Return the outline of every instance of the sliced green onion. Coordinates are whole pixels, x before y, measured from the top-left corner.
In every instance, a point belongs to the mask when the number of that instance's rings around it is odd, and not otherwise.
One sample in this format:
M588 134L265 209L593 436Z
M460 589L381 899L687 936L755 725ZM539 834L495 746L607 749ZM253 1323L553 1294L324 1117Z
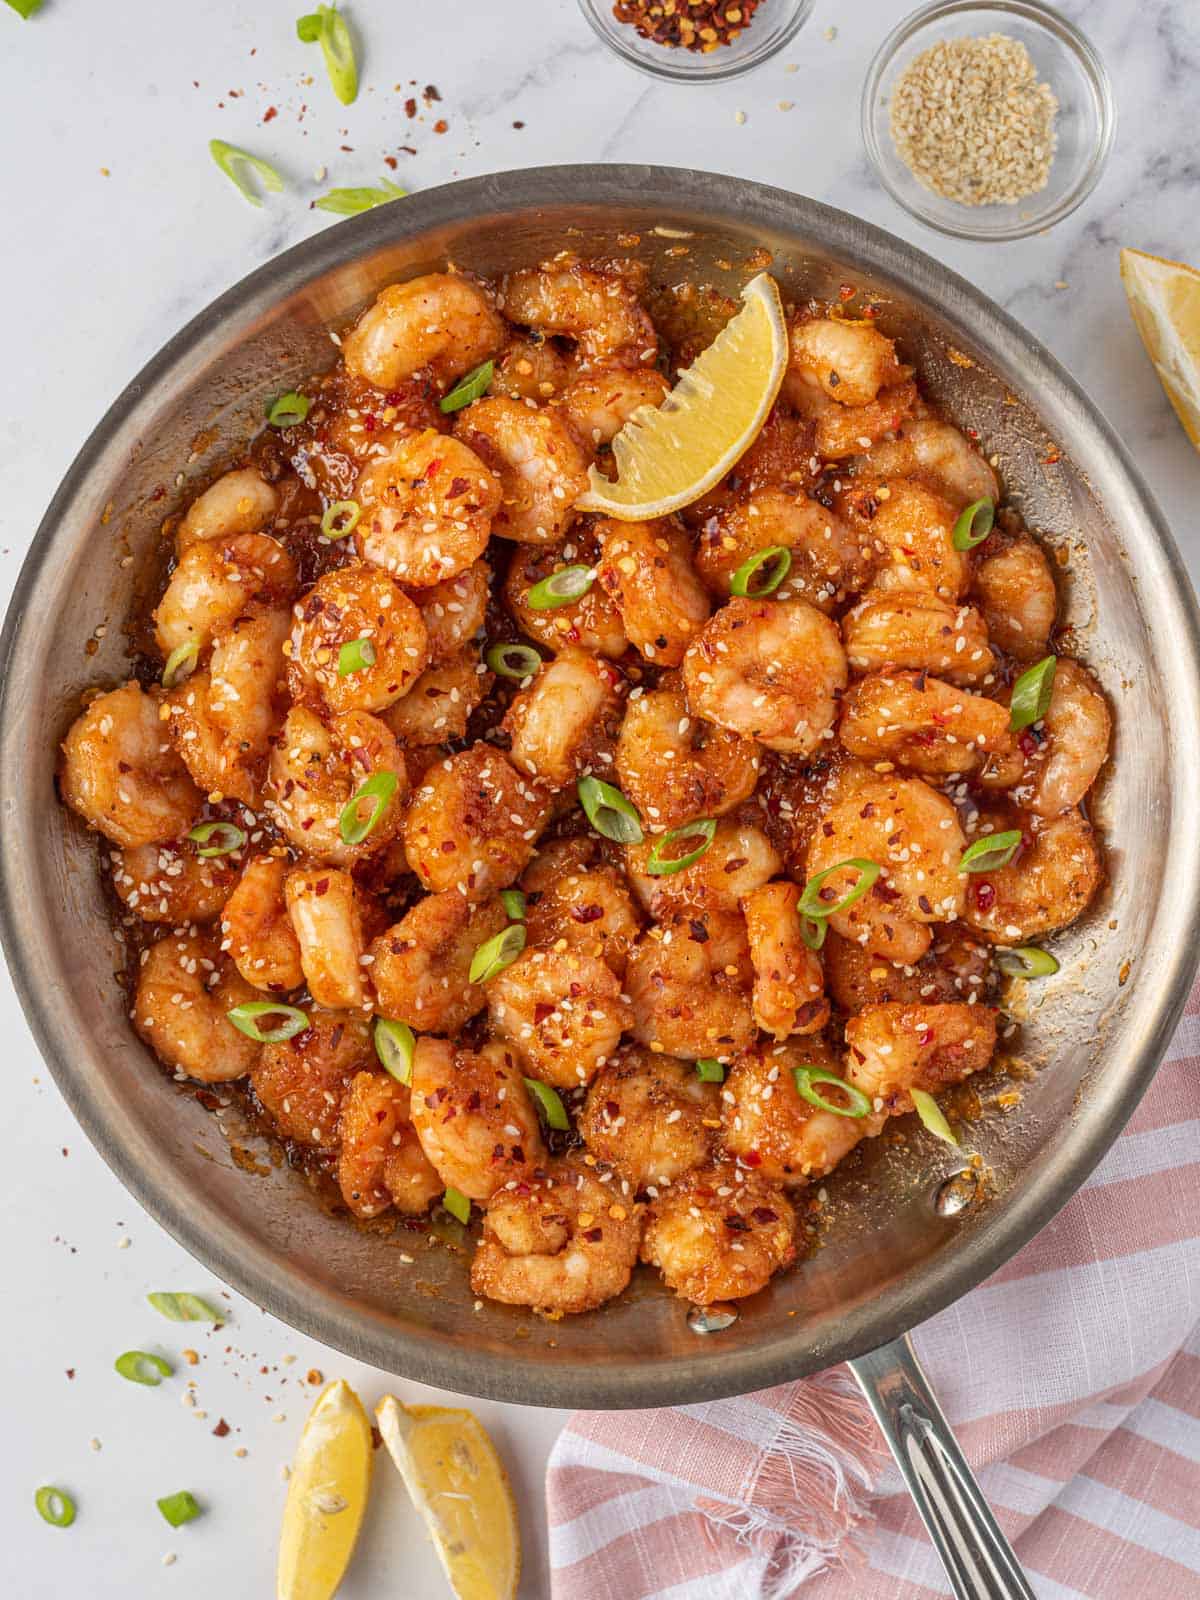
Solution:
M187 837L202 847L196 850L196 856L204 859L221 857L241 849L247 843L247 833L241 828L228 820L215 820L200 824L190 830Z
M391 1076L403 1085L410 1085L416 1041L413 1031L406 1023L380 1017L376 1019L373 1032L374 1047L380 1063Z
M476 949L469 968L469 982L474 983L485 983L509 967L525 949L527 933L523 923L512 923L500 933L485 942Z
M26 21L41 8L44 0L6 0L9 7Z
M714 819L696 819L664 834L655 844L647 861L645 869L648 875L655 876L673 875L691 866L703 856L710 847L714 839L717 825ZM664 853L673 844L691 838L697 838L701 841L697 847L685 854L678 856L668 856Z
M1010 706L1010 731L1018 732L1042 719L1048 711L1052 696L1056 665L1056 657L1047 656L1023 673L1014 683Z
M989 498L981 498L966 507L959 516L955 524L952 537L953 546L957 551L964 552L973 549L987 538L994 526L995 514L994 502Z
M310 402L307 397L297 391L288 391L273 401L266 413L268 424L273 427L283 429L298 425L304 421L310 408Z
M790 572L792 561L791 551L787 547L775 546L765 548L757 552L735 570L730 580L731 595L756 599L766 597L779 588Z
M398 778L391 771L378 771L365 782L342 810L339 820L340 835L346 845L356 845L366 839L379 823L398 786ZM364 817L361 808L365 801L371 801L371 809Z
M210 154L223 173L231 180L245 199L255 206L261 206L262 200L254 188L246 168L252 169L258 176L264 189L274 193L281 192L284 186L282 176L265 161L223 140L214 139L209 142Z
M381 178L379 187L366 186L335 188L313 202L313 207L335 215L348 216L357 215L384 204L406 197L408 191L385 178Z
M197 1518L201 1513L201 1508L193 1496L189 1491L181 1491L156 1500L156 1505L165 1519L173 1528L177 1528Z
M547 1084L539 1080L527 1077L523 1079L531 1094L535 1098L549 1128L553 1130L564 1131L569 1130L569 1120L558 1092Z
M56 1487L47 1485L39 1488L35 1493L34 1500L37 1511L44 1521L55 1527L64 1528L68 1527L74 1522L76 1515L76 1504L67 1492Z
M186 1292L153 1292L147 1296L148 1304L170 1320L180 1322L198 1321L222 1325L225 1320L224 1315L199 1296Z
M913 1088L909 1091L918 1116L927 1130L948 1144L957 1147L959 1143L938 1103L932 1095L925 1091Z
M345 500L333 503L327 507L322 517L321 528L322 535L331 540L338 540L347 536L355 529L362 515L362 508L356 500Z
M163 1358L148 1352L133 1350L124 1353L117 1358L114 1364L116 1372L129 1381L152 1387L158 1387L163 1378L172 1375L173 1369Z
M297 1035L309 1026L308 1016L302 1009L275 1001L264 1001L243 1002L226 1012L227 1019L243 1034L259 1043L281 1043ZM260 1028L259 1019L266 1016L274 1016L281 1019L275 1027L267 1029Z
M813 1065L805 1065L793 1068L793 1075L797 1091L801 1097L819 1109L838 1115L858 1119L866 1116L872 1111L872 1103L867 1095L837 1075ZM815 1086L824 1084L834 1086L848 1098L849 1104L840 1104L821 1095Z
M340 647L337 670L339 677L345 677L370 668L376 664L377 656L373 641L368 637L362 637L345 643Z
M809 949L816 951L821 950L825 942L828 929L828 921L823 918L812 918L801 914L800 921L800 931L802 940Z
M543 659L532 646L510 643L494 645L487 651L485 659L492 671L505 678L518 681L534 676L540 669Z
M867 893L879 876L881 869L879 864L863 858L848 858L829 867L808 880L797 904L800 916L818 920L825 919L846 909ZM861 875L842 900L828 906L820 899L820 891L829 877L847 867L856 869Z
M530 608L539 611L553 609L576 601L586 594L593 585L595 574L590 566L577 564L561 568L531 587L526 597L526 601Z
M488 359L467 373L439 402L439 408L445 414L450 414L465 407L485 394L491 383L494 375L494 361Z
M465 1225L470 1222L471 1202L462 1192L452 1187L446 1189L443 1196L442 1203L445 1209L460 1222Z
M1037 946L1024 946L998 950L996 956L997 965L1006 976L1023 979L1034 979L1052 976L1060 970L1060 964L1054 956Z
M995 871L1007 866L1012 859L1022 840L1021 830L1009 830L983 836L971 843L963 852L957 868L958 873L975 873Z
M524 922L526 917L526 896L518 889L507 889L501 892L500 899L503 907L511 922Z
M351 37L345 21L338 12L336 5L319 4L316 13L303 16L297 21L297 34L302 43L318 42L321 46L327 71L336 96L343 105L350 105L356 98L358 86L357 70Z
M578 781L577 790L581 805L593 827L606 838L622 844L637 844L642 842L644 836L638 812L629 800L615 787L588 775Z
M695 1063L697 1074L700 1081L707 1082L720 1083L724 1081L725 1069L721 1062L714 1058L698 1058Z
M189 676L194 669L199 655L199 641L191 640L176 647L169 655L165 663L161 679L162 687L170 689Z

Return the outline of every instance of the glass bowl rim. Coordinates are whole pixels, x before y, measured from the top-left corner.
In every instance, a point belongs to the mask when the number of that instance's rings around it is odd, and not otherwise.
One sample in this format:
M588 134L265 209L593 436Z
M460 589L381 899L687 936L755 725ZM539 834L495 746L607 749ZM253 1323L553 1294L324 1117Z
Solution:
M578 8L594 34L618 58L651 77L679 84L699 84L731 80L763 64L793 40L810 18L817 0L783 0L793 8L791 17L781 25L777 37L735 62L719 60L719 50L707 55L660 47L664 59L661 63L643 54L632 44L626 44L614 30L622 24L607 25L597 13L597 0L577 0ZM692 67L671 65L680 56L692 58L696 64ZM601 4L610 5L612 0L600 0ZM631 38L639 37L629 29Z

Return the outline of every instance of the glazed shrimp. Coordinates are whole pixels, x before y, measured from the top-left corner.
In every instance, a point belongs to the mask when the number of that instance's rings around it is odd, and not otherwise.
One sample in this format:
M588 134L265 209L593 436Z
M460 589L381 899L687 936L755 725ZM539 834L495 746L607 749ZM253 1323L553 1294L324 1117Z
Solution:
M351 1081L342 1101L337 1179L344 1200L355 1215L366 1220L393 1206L404 1215L422 1215L442 1193L443 1183L424 1154L410 1119L410 1090L382 1072L361 1071Z
M296 589L297 571L293 559L278 541L264 534L242 534L236 536L198 540L185 550L154 613L156 642L165 657L184 645L195 644L201 652L210 644L215 634L229 627L238 618L259 609L289 604Z
M454 1035L485 1006L487 999L484 987L469 980L470 965L477 949L504 929L508 919L498 896L474 906L455 890L425 896L398 921L375 939L370 950L370 974L377 998L377 1009L386 1017L407 1022L418 1031Z
M569 424L553 410L537 408L499 394L475 402L461 413L455 425L455 435L492 469L501 486L501 500L491 523L492 534L521 543L544 544L561 542L575 517L574 504L587 485L587 458Z
M242 468L224 474L192 502L176 529L176 549L181 556L194 543L204 540L260 533L275 517L279 504L278 492L254 468Z
M555 1163L531 1181L499 1192L489 1205L470 1273L473 1292L507 1304L527 1306L550 1315L575 1314L594 1309L625 1290L636 1263L641 1230L642 1206L614 1195L583 1163L567 1160Z
M793 323L790 336L789 384L818 385L827 396L842 406L864 406L874 401L882 388L904 381L912 370L899 364L894 344L869 320L823 318Z
M1106 699L1091 674L1071 658L1058 657L1050 702L1045 717L1022 735L1020 743L1025 756L1025 774L1012 796L1019 804L1047 819L1076 807L1085 796L1107 758L1111 731L1111 718Z
M433 765L414 794L403 822L403 838L408 862L425 888L435 891L454 889L475 900L514 882L533 855L536 841L549 815L549 800L518 773L502 753L481 743Z
M551 789L562 789L585 773L598 772L608 776L621 717L621 692L625 686L621 673L611 664L577 649L566 650L541 669L530 684L516 694L501 725L511 739L510 759L516 768Z
M539 403L559 397L570 383L573 373L572 363L560 348L548 338L518 335L510 342L496 367L489 393Z
M845 749L867 761L887 759L926 775L944 776L977 771L991 755L1005 761L1016 750L1006 707L923 673L874 674L855 683L844 695L838 732Z
M1069 810L1026 835L1023 846L1007 867L971 876L962 918L987 940L1000 945L1023 945L1071 924L1081 916L1098 889L1103 877L1102 861L1093 830L1078 810ZM1002 831L1015 819L998 816L989 818L983 832Z
M765 488L737 502L704 525L695 554L695 565L712 595L723 600L729 596L732 575L756 553L774 546L788 549L791 560L789 573L772 597L776 600L800 598L829 613L853 592L865 588L878 560L870 540L815 500L780 488Z
M486 561L479 560L458 574L417 593L416 598L426 631L429 665L436 665L458 658L464 648L483 631L489 594L491 570Z
M670 521L624 522L601 518L594 528L601 545L598 579L617 607L627 639L650 663L671 668L679 665L689 644L708 620L711 609L709 599L694 570L690 543L681 529Z
M297 941L304 978L315 1002L324 1008L350 1010L370 1007L371 1002L363 962L367 949L361 894L348 872L323 868L291 871L284 882L284 896Z
M821 959L803 943L797 906L800 893L798 886L788 881L770 882L750 892L741 900L754 975L751 1007L758 1026L779 1041L793 1034L807 1034L821 1031L829 1017Z
M996 528L976 553L971 589L994 642L1009 655L1022 662L1035 661L1046 655L1057 612L1057 592L1050 565L1040 546L1028 533L1008 534Z
M169 933L145 952L138 974L131 1016L138 1034L177 1078L190 1078L203 1083L227 1082L247 1075L258 1061L260 1046L235 1028L226 1015L231 1008L259 997L222 956L215 940L208 933Z
M875 400L860 406L827 406L815 420L814 448L818 456L828 461L860 455L900 427L919 400L916 384L908 380L881 390Z
M819 1109L799 1095L794 1069L809 1066L841 1076L841 1064L823 1036L815 1035L798 1042L756 1044L738 1056L728 1070L721 1094L721 1138L726 1150L763 1179L789 1186L798 1186L829 1173L864 1137L877 1135L886 1120L879 1113L862 1119ZM840 1097L837 1088L821 1084L821 1092L834 1104Z
M217 636L213 642L208 675L209 691L207 712L226 745L225 760L232 765L242 767L260 762L267 756L271 741L283 719L286 710L284 648L292 621L288 609L280 607L237 618L228 630Z
M841 625L848 664L856 674L902 669L929 671L953 683L971 686L986 685L993 680L996 662L988 640L987 630L979 612L966 605L955 605L933 594L897 591L885 594L871 593L843 616Z
M651 1197L687 1172L706 1163L712 1151L713 1131L719 1124L718 1085L700 1080L692 1065L633 1046L603 1068L591 1085L578 1127L590 1153L614 1168L636 1192L647 1190Z
M953 532L958 513L957 506L913 479L897 479L882 483L873 478L857 480L839 498L848 520L857 519L885 559L874 578L874 586L884 592L920 590L953 602L965 592L970 572L968 557L953 546Z
M587 363L608 362L623 353L634 361L652 361L657 352L657 338L652 324L627 279L618 273L574 263L560 266L554 264L516 272L505 278L500 305L509 320L547 333L575 339L580 357Z
M531 948L487 984L489 1018L494 1036L507 1041L526 1064L531 1075L560 1088L573 1088L588 1082L615 1051L623 1033L633 1025L633 1011L610 967L602 959L571 949L562 951Z
M428 589L470 568L485 551L503 495L500 479L460 440L431 429L398 441L386 455L371 458L357 479L356 496L363 512L353 537L360 557L383 568L409 588Z
M299 988L304 980L299 945L284 897L284 886L289 867L284 859L266 855L256 857L247 863L236 886L225 905L221 920L222 950L228 953L244 979L258 989L279 994Z
M585 864L574 847L587 841L571 840L545 846L521 881L527 895L526 923L530 945L572 951L603 959L620 979L624 974L629 949L641 931L641 923L623 875L604 864Z
M369 1026L364 1018L313 1007L307 1011L308 1027L288 1040L262 1046L261 1058L250 1076L254 1091L285 1139L308 1148L331 1150L338 1146L340 1113L347 1090L358 1072L373 1069L377 1064Z
M601 368L581 373L568 384L560 402L563 414L583 441L595 447L609 444L622 427L644 407L655 409L661 405L671 387L666 377L654 368L645 366L636 368Z
M765 831L756 822L740 816L722 818L717 823L711 843L697 861L674 874L656 875L647 871L654 840L626 847L626 873L640 901L655 918L692 906L718 912L737 913L742 899L764 884L781 869L781 860ZM702 841L691 840L693 846Z
M383 722L365 712L353 711L332 717L328 723L302 705L294 703L271 755L268 778L269 806L277 826L293 847L312 858L345 867L384 848L399 830L407 790L405 761L392 733ZM342 837L341 818L367 781L396 779L390 794L380 793L375 826L357 843L349 843ZM369 814L365 800L358 815Z
M390 390L417 373L429 371L436 381L446 386L501 348L505 341L504 325L484 291L465 275L442 273L426 275L384 288L342 341L342 352L347 371L379 389Z
M418 607L385 571L361 563L325 573L294 609L290 657L300 685L315 687L333 712L382 710L406 694L430 661L427 630Z
M465 736L472 714L493 685L494 676L479 659L477 651L468 646L458 654L424 671L402 698L394 702L383 714L383 719L405 747L434 745Z
M246 761L239 742L229 738L213 709L214 695L209 672L194 672L180 687L170 692L161 703L162 732L175 748L195 783L215 801L232 797L255 811L259 808L261 799L258 773Z
M874 955L856 942L829 931L822 950L826 984L831 999L843 1010L852 1014L865 1006L893 1001L911 1003L969 1002L986 996L993 971L990 946L962 924L951 924L936 934L928 951L915 966L897 966Z
M622 790L636 806L646 827L654 832L672 829L695 818L714 818L733 810L753 793L759 772L759 751L754 741L690 715L680 681L673 674L652 690L638 689L629 697L616 746L615 765Z
M980 452L958 428L930 417L922 417L903 423L898 439L875 444L856 466L856 470L868 476L889 481L899 478L917 479L957 508L981 499L999 502L1000 488L994 471Z
M911 1088L933 1093L987 1067L994 1052L997 1033L997 1013L987 1006L962 1004L912 1005L895 1003L869 1006L846 1022L846 1080L871 1098L876 1110L900 1115L912 1110Z
M502 1043L488 1042L479 1051L457 1048L446 1040L423 1034L417 1041L412 1070L411 1116L424 1152L446 1187L452 1187L476 1202L485 1203L511 1179L521 1179L546 1160L539 1123L514 1052Z
M805 601L754 600L735 597L722 607L690 646L683 661L683 678L690 709L699 716L781 752L807 755L832 735L838 697L849 677L837 625Z
M594 569L599 559L599 547L592 533L576 522L567 543L553 550L532 546L516 546L504 587L504 600L519 629L532 640L554 652L573 647L614 660L622 657L629 645L618 608L602 584L594 583L580 598L548 610L539 610L529 604L528 597L531 588L567 565L580 565Z
M655 1201L649 1209L641 1249L642 1259L659 1269L668 1288L682 1298L701 1305L742 1298L763 1289L773 1274L795 1260L795 1213L782 1188L728 1160L686 1174Z
M211 922L220 915L238 880L239 853L217 858L201 858L195 844L186 840L114 849L109 856L113 888L125 907L142 921L176 927Z
M688 1061L711 1056L724 1060L747 1046L756 1034L751 1005L752 971L743 918L729 913L703 912L671 916L665 923L651 927L633 947L628 958L625 987L634 1011L633 1036L642 1044Z
M133 682L95 698L74 722L63 743L58 770L59 791L64 801L88 824L119 845L129 847L168 842L184 834L200 812L201 796L185 767L166 739L159 703Z

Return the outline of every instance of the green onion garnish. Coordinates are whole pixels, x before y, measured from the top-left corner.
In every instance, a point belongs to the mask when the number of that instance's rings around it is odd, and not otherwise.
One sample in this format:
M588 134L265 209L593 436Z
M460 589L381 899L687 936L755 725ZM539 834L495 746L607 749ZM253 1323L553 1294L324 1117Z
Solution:
M1023 673L1014 683L1010 706L1010 731L1018 732L1042 719L1049 708L1052 695L1056 664L1055 656L1048 656Z
M698 1058L695 1063L697 1074L700 1081L707 1082L720 1083L724 1081L725 1073L725 1067L715 1058Z
M230 854L242 848L247 843L247 833L229 820L215 820L200 824L190 830L186 837L200 845L195 854L202 859L215 858Z
M510 888L500 892L500 900L507 915L512 922L524 922L526 917L526 896L519 890Z
M460 1190L451 1187L446 1189L444 1193L442 1203L445 1209L460 1222L465 1225L470 1222L471 1202Z
M996 956L997 965L1006 976L1023 979L1032 979L1052 976L1060 970L1060 964L1054 956L1037 946L1024 946L998 950Z
M173 1368L162 1358L154 1354L137 1350L130 1350L117 1357L114 1365L116 1372L129 1381L152 1387L158 1387L163 1378L172 1374Z
M561 568L531 587L526 597L527 603L531 609L539 611L553 609L578 600L591 589L596 574L590 566L577 564Z
M53 1486L42 1486L35 1493L34 1500L37 1511L44 1521L55 1527L64 1528L68 1527L74 1522L76 1514L76 1505L71 1496L65 1491Z
M7 0L7 4L26 21L41 8L44 0Z
M652 876L673 875L691 866L705 854L714 840L717 825L714 819L696 819L664 834L655 844L647 861L645 871ZM665 854L669 847L680 841L694 838L701 840L698 846L689 852L679 856L669 856Z
M961 552L969 551L981 543L992 531L995 518L995 507L991 498L983 498L967 506L960 514L955 524L952 537L953 548Z
M376 1019L373 1032L374 1047L380 1063L391 1076L403 1085L410 1085L416 1041L413 1031L406 1023L380 1017Z
M1009 830L983 836L972 843L964 850L957 868L958 873L975 873L995 871L1007 866L1012 859L1022 840L1021 830Z
M353 500L345 500L333 503L327 507L322 517L321 530L322 535L331 540L338 540L347 536L355 529L362 515L362 509L358 502Z
M302 16L297 23L297 35L302 43L318 42L321 46L327 71L336 96L343 105L348 105L356 99L358 85L357 69L349 30L336 5L319 4L315 13Z
M176 647L169 655L165 663L161 679L162 686L167 689L175 687L177 683L190 676L195 667L199 654L199 645L197 641L191 640Z
M271 165L244 150L217 138L209 141L210 154L221 170L235 185L244 198L256 206L261 206L262 200L254 188L246 168L250 168L258 175L264 189L270 192L281 192L284 186L282 177Z
M765 548L757 552L735 570L730 580L731 595L755 599L766 597L778 589L790 572L792 561L791 551L787 547L774 546Z
M283 429L298 425L304 421L310 408L310 402L306 396L295 391L288 391L274 400L266 412L268 424L273 427Z
M313 207L336 215L347 216L356 215L406 196L408 191L385 178L381 178L379 187L368 186L335 188L313 202Z
M800 931L802 940L809 949L816 951L821 950L825 942L828 929L828 922L823 918L816 919L801 915L800 920Z
M180 1491L155 1501L156 1505L165 1519L173 1528L177 1528L197 1518L201 1513L201 1508L193 1496L189 1491Z
M628 799L616 788L596 778L589 776L578 780L577 790L581 805L593 827L606 838L622 844L637 844L642 842L644 836L638 812Z
M275 1001L253 1001L240 1004L226 1012L227 1019L243 1034L259 1043L281 1043L304 1031L309 1025L308 1015L302 1009ZM259 1019L266 1016L275 1016L281 1020L275 1027L268 1029L260 1028Z
M179 1322L198 1321L222 1325L225 1320L224 1315L199 1296L186 1292L154 1292L147 1296L148 1304L170 1320Z
M398 786L397 776L389 771L379 771L365 782L342 810L339 820L340 835L346 845L356 845L366 839L379 823ZM364 816L360 807L369 800L371 808Z
M920 1119L927 1130L948 1144L957 1147L959 1143L939 1105L932 1095L925 1091L914 1088L909 1091L915 1108Z
M510 966L523 951L526 943L526 929L523 923L512 923L500 933L485 942L476 949L469 968L469 982L474 983L485 983Z
M440 410L446 415L463 408L485 394L491 383L494 375L494 361L488 359L467 373L439 402Z
M519 681L535 675L542 665L542 658L532 646L510 643L494 645L487 651L485 659L492 671L505 678Z
M797 1092L808 1102L818 1108L836 1115L854 1118L866 1117L872 1111L872 1102L864 1093L835 1074L812 1065L804 1065L792 1069ZM822 1096L815 1086L823 1084L834 1086L849 1099L849 1104L839 1104Z
M879 864L863 858L848 858L829 867L808 880L798 902L798 911L801 916L817 920L825 919L846 909L867 893L880 875L881 868ZM821 889L829 877L847 867L856 869L861 875L843 899L827 906L821 899Z
M377 656L373 641L368 637L362 637L345 643L340 647L337 670L339 677L345 677L367 669L376 664Z
M539 1080L527 1077L523 1080L536 1101L548 1127L553 1130L566 1131L569 1127L569 1120L558 1092L547 1084Z

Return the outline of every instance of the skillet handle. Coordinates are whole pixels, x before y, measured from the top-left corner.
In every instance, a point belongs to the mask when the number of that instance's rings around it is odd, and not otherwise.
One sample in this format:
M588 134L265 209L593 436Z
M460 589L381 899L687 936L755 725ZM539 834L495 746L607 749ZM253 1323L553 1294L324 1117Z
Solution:
M1037 1600L1011 1547L988 1506L906 1336L901 1337L849 1363L901 1471L958 1600Z

